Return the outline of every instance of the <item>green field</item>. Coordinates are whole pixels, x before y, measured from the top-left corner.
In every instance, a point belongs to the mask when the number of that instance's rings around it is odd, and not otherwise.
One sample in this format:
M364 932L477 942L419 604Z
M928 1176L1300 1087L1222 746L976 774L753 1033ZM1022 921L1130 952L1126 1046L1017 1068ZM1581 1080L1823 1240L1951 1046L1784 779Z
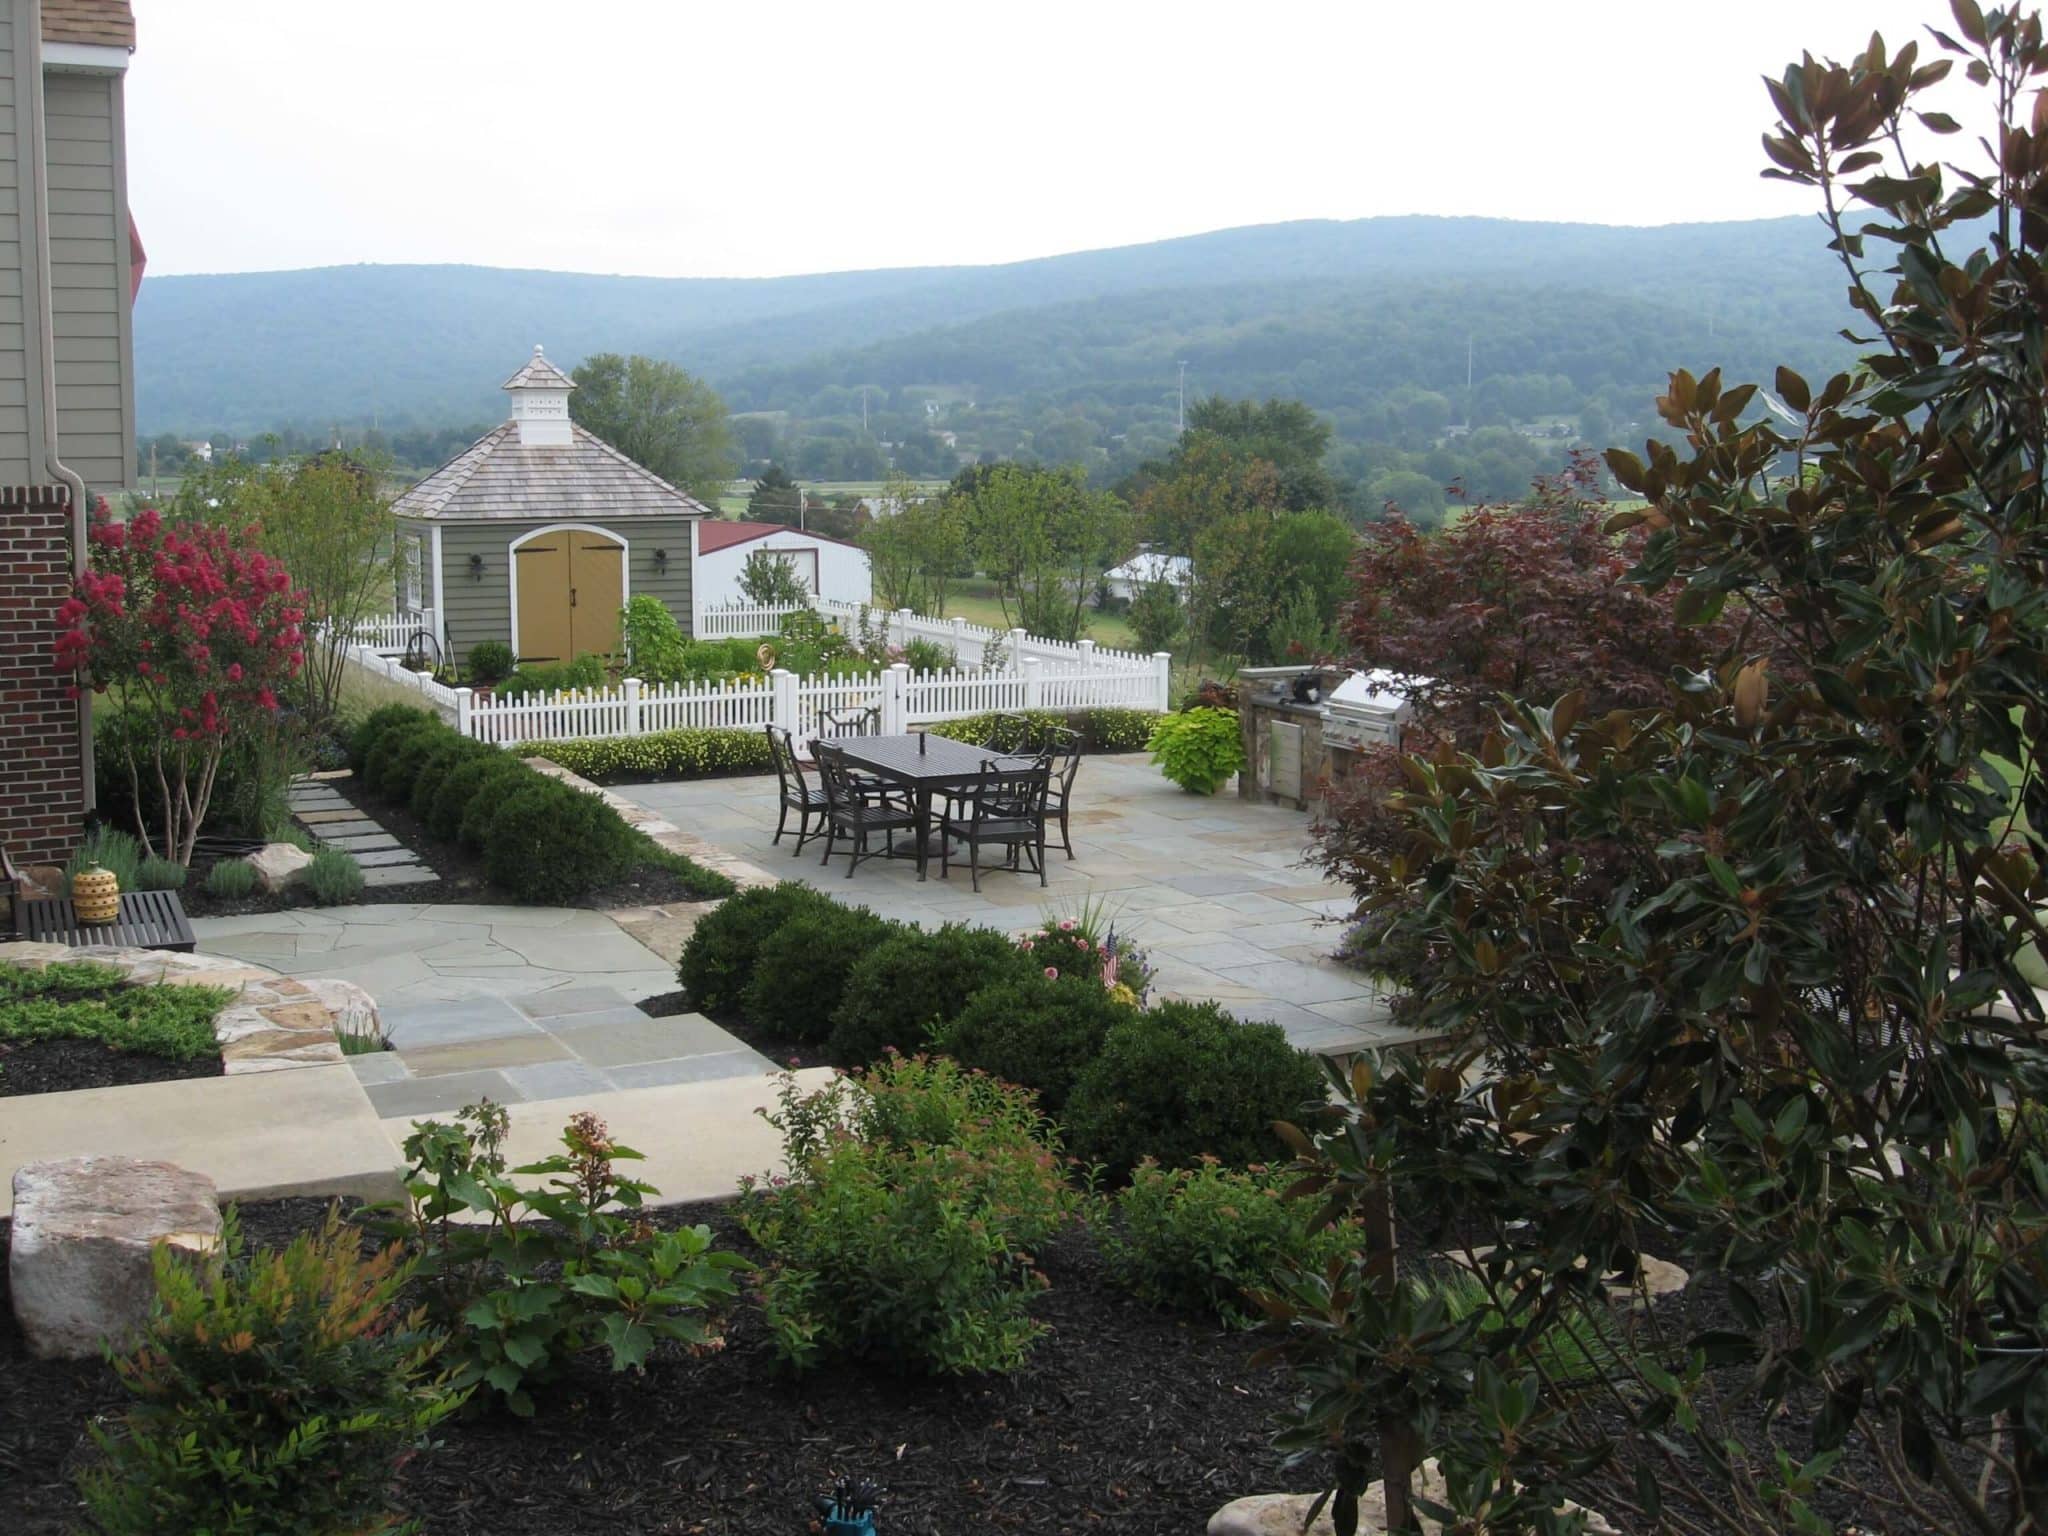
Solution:
M798 481L803 490L811 496L829 501L843 496L870 497L881 495L887 487L887 482L877 480L840 482L828 481ZM729 483L717 499L720 512L727 517L744 518L753 482L739 479ZM943 489L946 481L919 481L914 483L919 490L929 492Z

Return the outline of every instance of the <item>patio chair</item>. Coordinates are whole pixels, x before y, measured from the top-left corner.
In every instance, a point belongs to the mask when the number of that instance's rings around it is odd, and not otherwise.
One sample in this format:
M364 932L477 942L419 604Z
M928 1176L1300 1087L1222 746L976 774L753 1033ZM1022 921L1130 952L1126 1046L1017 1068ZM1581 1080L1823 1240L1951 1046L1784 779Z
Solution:
M800 856L806 842L824 833L829 806L824 790L808 781L790 732L771 723L765 726L780 790L780 810L777 829L770 846L778 845L786 829L787 817L794 810L800 817L793 857ZM812 817L818 818L819 826L812 828Z
M1061 843L1067 858L1072 861L1074 855L1070 838L1069 820L1073 787L1081 758L1079 734L1062 727L1055 732L1049 750L1051 771L1047 804L1048 820L1056 819L1059 826Z
M830 710L822 709L817 712L816 739L828 740L881 734L881 712L878 705Z
M1020 852L1040 878L1042 888L1047 882L1045 859L1047 797L1052 770L1050 759L1041 758L1026 768L986 761L975 783L950 804L942 820L941 877L949 877L952 838L967 843L973 891L978 892L980 846L989 842L1009 850L1003 867L1018 871Z
M1033 722L1025 716L1004 712L995 716L983 745L989 753L1005 756L1023 755L1033 750Z
M863 859L874 855L869 836L878 831L884 834L884 854L892 854L895 830L917 830L919 818L915 807L904 794L886 788L853 772L840 749L823 739L814 744L815 759L828 804L826 814L826 845L821 867L829 863L840 835L849 838L848 879Z

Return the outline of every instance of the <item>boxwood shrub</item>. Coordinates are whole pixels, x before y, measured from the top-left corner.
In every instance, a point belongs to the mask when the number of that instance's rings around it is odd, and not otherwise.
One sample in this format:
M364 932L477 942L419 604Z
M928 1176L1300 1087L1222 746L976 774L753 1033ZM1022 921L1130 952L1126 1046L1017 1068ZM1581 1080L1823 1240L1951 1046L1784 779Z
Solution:
M388 731L435 718L426 711L413 706L393 704L382 706L370 712L354 729L348 743L348 764L352 772L359 777L364 774L370 752Z
M796 881L741 890L698 921L685 944L678 964L678 979L692 1006L709 1013L736 1010L764 940L798 913L832 905L830 898Z
M1237 1021L1216 1004L1174 1001L1140 1012L1129 1011L1109 1029L1098 1053L1079 1072L1062 1116L1072 1152L1086 1161L1105 1165L1112 1174L1126 1174L1148 1156L1166 1167L1191 1167L1207 1156L1238 1168L1283 1154L1283 1148L1272 1129L1273 1121L1299 1119L1304 1105L1321 1102L1327 1090L1323 1071L1311 1054L1291 1046L1278 1025Z
M450 732L436 735L414 769L407 796L407 804L416 818L425 822L441 784L457 766L497 749Z
M769 772L773 767L765 731L757 729L704 729L666 731L639 736L540 743L518 749L523 755L541 755L583 777L599 781L615 779L674 779L734 772Z
M485 877L516 900L538 904L570 904L593 889L622 877L632 866L641 839L605 802L528 770L526 781L492 804L482 843Z
M828 1042L830 1058L840 1066L859 1067L881 1059L891 1048L911 1056L929 1047L934 1030L960 1013L975 993L1001 982L1022 982L1039 969L1010 937L994 929L951 923L930 934L914 928L905 929L861 957L847 978Z
M407 800L413 773L425 753L451 733L438 719L422 716L415 721L396 724L382 733L370 750L362 777L363 787L372 795L384 801L404 804Z
M864 908L842 906L828 899L821 905L795 913L762 940L740 1002L742 1016L751 1024L780 1038L809 1042L823 1041L831 1030L849 976L861 958L884 944L900 928Z
M485 788L502 778L509 779L529 771L516 759L501 751L486 747L483 752L454 766L444 775L435 791L425 822L430 833L444 841L458 841L465 817L473 805L493 799Z
M1037 1090L1045 1110L1058 1117L1085 1068L1097 1057L1111 1028L1133 1012L1128 1005L1116 1002L1094 977L1063 976L1056 980L1037 973L985 987L970 998L959 1014L935 1033L934 1046L969 1067L979 1068L1007 1082Z

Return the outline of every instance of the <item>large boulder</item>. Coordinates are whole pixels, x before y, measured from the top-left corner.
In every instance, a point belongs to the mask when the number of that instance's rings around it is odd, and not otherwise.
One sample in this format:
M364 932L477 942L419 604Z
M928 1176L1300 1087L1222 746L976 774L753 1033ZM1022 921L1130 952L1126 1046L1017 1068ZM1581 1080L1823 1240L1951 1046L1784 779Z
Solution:
M1304 1518L1319 1494L1262 1494L1236 1500L1213 1515L1206 1527L1207 1536L1334 1536L1335 1529L1330 1506L1326 1504L1312 1524L1304 1525ZM1360 1499L1358 1530L1361 1536L1379 1536L1387 1530L1384 1482L1371 1482ZM1435 1459L1426 1459L1418 1470L1415 1490L1439 1501L1445 1496L1446 1488ZM1587 1536L1618 1536L1612 1525L1596 1512L1585 1511ZM1440 1523L1423 1515L1419 1523L1424 1533L1440 1532ZM1579 1506L1568 1503L1563 1507L1566 1513L1579 1513Z
M147 1322L154 1293L151 1253L159 1242L193 1258L212 1252L220 1243L221 1221L216 1189L211 1179L165 1162L106 1156L30 1163L16 1171L13 1181L13 1211L8 1259L12 1306L31 1352L41 1358L97 1358L104 1344L121 1348Z
M301 879L312 860L311 854L291 843L273 842L247 856L247 862L255 869L259 887L267 893L280 893Z

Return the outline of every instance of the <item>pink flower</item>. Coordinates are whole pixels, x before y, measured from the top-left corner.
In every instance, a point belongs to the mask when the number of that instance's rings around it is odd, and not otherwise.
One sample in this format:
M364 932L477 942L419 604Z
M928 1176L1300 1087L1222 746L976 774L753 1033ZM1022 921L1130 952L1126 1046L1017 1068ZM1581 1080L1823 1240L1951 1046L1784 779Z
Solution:
M1043 971L1046 978L1050 980L1057 980L1059 975L1057 967L1049 966Z
M1060 920L1058 927L1063 932L1071 932L1076 926L1074 919L1069 918Z

